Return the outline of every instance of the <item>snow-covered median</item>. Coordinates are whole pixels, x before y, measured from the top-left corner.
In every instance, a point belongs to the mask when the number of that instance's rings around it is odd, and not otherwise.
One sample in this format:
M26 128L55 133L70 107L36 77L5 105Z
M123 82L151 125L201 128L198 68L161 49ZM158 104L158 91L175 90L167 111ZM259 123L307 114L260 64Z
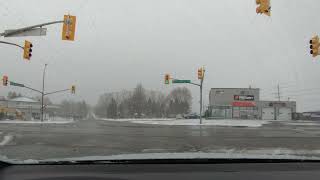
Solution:
M199 123L199 119L103 119L101 118L100 120L112 121L125 122L137 123L142 124L163 125L187 126L193 126L200 125ZM201 126L223 126L244 127L261 127L262 125L270 123L272 121L262 120L238 120L232 119L234 120L203 120Z

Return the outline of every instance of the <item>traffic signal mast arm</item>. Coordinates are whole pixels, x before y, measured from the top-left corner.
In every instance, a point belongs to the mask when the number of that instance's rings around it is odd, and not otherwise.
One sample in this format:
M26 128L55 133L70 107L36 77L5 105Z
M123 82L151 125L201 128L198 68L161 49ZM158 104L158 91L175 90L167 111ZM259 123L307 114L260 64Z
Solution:
M16 46L22 48L24 51L24 47L14 43L4 41L0 41L0 43L5 44Z
M2 33L0 33L0 36L2 36L6 37L11 36L17 34L18 34L32 30L36 28L47 26L53 24L64 23L64 20L59 20L61 21L56 21L40 24L26 27L18 29L7 31L9 30L7 30Z
M202 85L190 82L189 84L195 85L200 87Z
M41 91L27 86L23 84L10 81L9 82L11 86L23 87L30 90L37 92L41 94L47 95L63 92L71 90L69 88L67 89L60 90L47 93L45 93Z
M62 92L69 91L71 89L62 89L64 90L60 90L47 93L44 93L44 95L48 95Z

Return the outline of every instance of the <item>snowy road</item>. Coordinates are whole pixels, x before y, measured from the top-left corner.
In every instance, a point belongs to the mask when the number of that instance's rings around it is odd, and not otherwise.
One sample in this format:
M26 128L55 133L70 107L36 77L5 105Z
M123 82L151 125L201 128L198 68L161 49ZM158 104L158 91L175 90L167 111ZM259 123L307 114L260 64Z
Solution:
M196 125L165 125L160 122L154 123L146 123L141 120L135 120L138 122L119 121L97 120L91 117L91 119L64 124L0 124L0 156L4 156L11 159L41 159L92 156L101 156L134 153L161 153L184 152L235 153L249 152L253 153L290 154L295 153L299 154L320 155L320 123L316 122L296 122L288 121L263 123L256 126L221 126L224 121L220 121L219 125L198 126Z

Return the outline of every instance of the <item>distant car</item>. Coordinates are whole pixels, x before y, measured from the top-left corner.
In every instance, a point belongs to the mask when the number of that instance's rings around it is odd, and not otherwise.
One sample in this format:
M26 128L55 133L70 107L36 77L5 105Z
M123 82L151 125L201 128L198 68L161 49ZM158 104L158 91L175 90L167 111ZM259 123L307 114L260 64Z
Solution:
M177 114L176 117L176 119L183 119L184 118L181 114Z
M201 117L199 115L195 114L187 114L189 115L185 115L184 118L187 119L198 119Z

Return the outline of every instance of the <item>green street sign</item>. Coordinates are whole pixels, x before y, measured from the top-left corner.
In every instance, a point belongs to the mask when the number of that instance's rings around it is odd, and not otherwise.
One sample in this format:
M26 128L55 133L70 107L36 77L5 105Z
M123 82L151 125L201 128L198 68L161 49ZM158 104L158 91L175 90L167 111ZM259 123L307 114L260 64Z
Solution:
M16 82L10 82L11 87L12 86L25 87L24 84L14 83Z
M181 80L175 79L171 82L174 83L191 83L191 80Z

